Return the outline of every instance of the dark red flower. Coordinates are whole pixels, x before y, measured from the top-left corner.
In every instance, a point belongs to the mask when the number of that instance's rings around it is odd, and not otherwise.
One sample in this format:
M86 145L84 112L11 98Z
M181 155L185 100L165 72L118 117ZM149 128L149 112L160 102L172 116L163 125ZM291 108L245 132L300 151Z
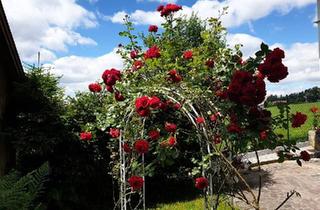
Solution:
M310 111L313 113L317 113L319 111L318 107L314 106L310 108Z
M220 144L221 142L221 136L219 135L215 135L213 141L215 144Z
M158 30L158 26L154 25L150 25L148 29L149 32L157 32Z
M142 177L138 176L131 176L128 180L128 182L133 191L140 190L143 186L144 181Z
M229 85L227 93L230 100L236 103L250 106L254 106L259 104L262 103L266 95L266 89L265 82L262 80L258 78L253 77L249 72L241 71L235 71L232 78L231 82Z
M160 138L160 132L157 130L150 130L148 133L149 138L152 140L156 140Z
M237 125L239 124L234 123L230 123L227 127L228 132L233 133L240 133L242 129L240 129L242 128Z
M196 119L196 123L199 124L203 124L205 121L206 120L202 117L197 117Z
M108 92L113 93L114 91L113 86L111 86L107 85L106 88Z
M134 50L133 49L130 53L130 57L133 59L137 58L138 54L138 51Z
M102 76L102 78L105 84L109 86L113 86L116 82L116 81L120 81L121 79L121 72L118 70L111 68L113 69L107 70L105 70Z
M215 93L215 95L221 99L227 99L228 98L228 94L226 90L217 90Z
M161 101L157 96L153 96L149 99L149 103L150 107L156 109L154 108L159 108Z
M291 123L292 121L292 127L294 128L299 127L304 124L307 119L307 115L304 114L300 112L296 112L296 113L297 114L293 115L292 119Z
M115 99L118 101L124 101L125 99L125 97L118 91L116 91L115 94Z
M133 71L136 71L142 68L144 64L141 60L135 60L133 63L133 68L132 66Z
M301 159L305 161L309 161L311 159L310 154L306 151L301 151L300 154Z
M182 78L177 72L175 69L173 69L168 72L169 77L168 80L173 82L175 83L179 83L182 79Z
M180 103L175 103L173 106L174 109L177 110L181 109L181 107L182 107Z
M163 16L167 16L174 12L181 10L182 8L181 6L174 4L168 4L165 6L160 5L157 9L157 11L159 11L162 17Z
M170 147L175 146L176 142L176 138L172 136L170 136L168 140L169 147L170 146L172 146Z
M122 145L124 152L129 153L131 153L132 150L128 143L125 143Z
M139 140L137 140L134 145L135 150L140 154L144 154L148 152L149 148L149 142L145 140L141 139Z
M268 134L267 131L261 131L259 134L259 138L262 140L266 140L268 138Z
M170 133L174 133L176 131L177 127L177 125L173 123L166 122L165 125L165 130Z
M81 132L80 135L80 139L84 141L88 141L92 139L92 133L90 132Z
M216 112L214 115L213 113L210 117L210 119L212 122L216 122L218 117L218 115Z
M109 135L113 138L118 138L120 135L120 129L116 128L110 128L109 133Z
M268 54L265 59L263 63L258 66L258 69L261 74L267 77L267 79L271 82L278 82L283 79L287 77L288 73L288 71L287 67L283 65L282 60L285 56L284 51L278 48L276 48Z
M154 45L145 52L144 57L146 59L159 58L161 56L159 48L155 45Z
M139 115L143 117L148 116L150 114L149 105L149 97L147 96L142 96L138 98L137 98L135 102L135 104L136 110Z
M196 188L201 190L207 187L208 187L208 185L209 183L207 178L203 177L199 177L195 179L195 186Z
M90 91L93 92L100 92L102 89L100 84L96 83L90 83L92 84L88 84L90 85L88 86Z
M183 53L183 58L187 60L192 59L193 55L193 52L190 50L186 51Z
M210 59L206 61L205 65L209 68L213 68L215 64L215 63L213 59Z

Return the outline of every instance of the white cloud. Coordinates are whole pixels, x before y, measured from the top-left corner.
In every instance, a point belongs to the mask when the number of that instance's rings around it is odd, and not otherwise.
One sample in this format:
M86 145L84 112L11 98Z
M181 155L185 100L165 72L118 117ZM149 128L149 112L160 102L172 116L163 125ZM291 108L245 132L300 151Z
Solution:
M68 95L73 95L74 91L81 90L85 90L89 84L100 79L102 74L105 69L112 68L121 69L123 66L123 62L120 56L116 52L117 49L115 49L108 53L98 57L93 57L69 56L60 58L56 60L51 64L46 64L45 67L52 67L51 72L58 76L62 75L61 84L65 88Z
M56 58L55 53L57 51L67 51L69 45L96 45L96 42L90 38L84 37L75 31L77 28L82 27L87 28L96 27L98 23L94 14L77 4L76 0L52 0L48 1L38 0L30 0L26 1L16 0L3 0L3 3L15 41L20 55L23 61L30 62L34 62L37 57L37 52L40 51L42 55L42 62L49 61Z
M244 23L250 22L264 17L275 11L280 13L285 14L289 12L295 8L300 8L310 4L314 4L316 2L313 0L270 0L267 2L264 0L227 0L223 1L213 0L199 0L190 7L184 6L182 11L178 12L178 14L182 14L189 15L193 12L197 13L200 18L205 19L212 17L217 17L222 8L228 6L228 13L222 17L223 24L227 27L231 27L238 26ZM131 19L137 24L157 24L161 23L160 14L152 11L145 11L137 10L129 15L133 18ZM120 21L114 21L113 17L117 16L117 20L119 20L119 15L124 13L118 12L108 19L114 22L121 23ZM139 11L139 18L135 18L135 12Z
M252 36L248 34L239 33L237 34L228 34L226 38L227 38L227 42L230 47L232 48L237 44L242 44L241 51L243 52L243 56L246 58L253 56L256 51L259 50L260 45L263 41L263 40L257 37Z
M130 16L130 20L135 24L140 24L147 25L151 24L162 25L160 24L164 22L164 20L159 14L159 12L155 11L149 11L137 10L130 14L129 14L124 11L121 11L116 13L112 16L105 16L105 18L104 19L112 21L114 23L121 23L121 25L124 21L123 20L126 15L128 15Z

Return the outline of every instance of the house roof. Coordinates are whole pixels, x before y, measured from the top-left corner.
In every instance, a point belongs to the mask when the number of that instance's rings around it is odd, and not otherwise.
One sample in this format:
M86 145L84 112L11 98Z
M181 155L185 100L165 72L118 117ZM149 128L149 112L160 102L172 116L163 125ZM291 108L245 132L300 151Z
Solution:
M18 52L16 48L14 40L5 14L4 9L0 0L0 46L1 52L0 61L5 67L6 74L8 75L11 80L15 81L19 81L24 80L25 76Z

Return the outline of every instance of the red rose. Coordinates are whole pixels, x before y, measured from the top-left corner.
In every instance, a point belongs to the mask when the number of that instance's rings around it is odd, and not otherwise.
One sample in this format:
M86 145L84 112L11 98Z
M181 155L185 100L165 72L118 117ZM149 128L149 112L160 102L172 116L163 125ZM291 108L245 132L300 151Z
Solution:
M132 50L130 53L130 57L133 59L134 59L138 56L138 52L136 50Z
M199 124L203 124L205 121L206 120L202 117L197 117L196 119L196 123Z
M196 188L201 190L207 187L208 187L209 182L208 182L207 178L203 177L199 177L195 179L195 186Z
M107 85L106 88L108 92L113 93L114 91L113 86L111 86Z
M313 113L317 113L319 111L318 107L314 106L310 108L310 111Z
M150 105L149 102L149 97L147 96L142 96L138 98L135 101L135 105L137 113L142 117L148 116L150 114L149 105Z
M136 71L142 68L144 64L141 60L135 60L133 63L133 68L132 66L133 71Z
M174 109L177 110L181 109L181 104L179 103L175 103L173 106Z
M233 133L240 133L241 132L241 128L235 123L230 123L227 127L228 132Z
M150 110L148 109L139 109L141 110L137 110L137 113L140 115L138 116L145 117L146 117L150 115Z
M118 101L124 101L125 99L123 95L118 91L116 91L115 94L115 99Z
M300 154L301 159L305 161L309 161L311 159L310 154L306 151L301 151Z
M151 108L159 108L161 101L157 96L152 96L149 100L149 102L148 102Z
M116 81L120 81L121 79L121 72L118 70L111 68L113 69L107 70L106 69L103 73L102 78L105 84L109 86L113 86L116 82Z
M291 119L292 124L293 129L294 128L299 127L304 124L307 119L307 115L304 114L300 112L296 112L295 116L294 114L292 120Z
M278 48L275 48L274 50L269 53L268 54L265 59L263 63L261 63L258 67L259 72L263 75L267 77L267 79L271 82L278 82L283 79L287 77L288 73L288 71L287 67L283 65L282 60L285 56L284 51Z
M266 140L268 136L268 135L267 131L261 131L259 134L259 138L262 140Z
M177 127L177 125L173 123L166 122L165 125L165 130L170 133L174 133L176 131Z
M154 45L145 52L144 57L146 59L159 58L161 56L159 48L155 45Z
M182 9L182 7L178 5L174 4L168 4L165 6L160 5L157 9L157 11L159 11L162 17L163 16L167 16L174 12L176 12Z
M137 140L134 145L135 150L140 154L144 154L148 152L149 148L149 142L145 140L140 140L142 139L138 140Z
M129 153L131 153L131 148L128 143L125 143L122 145L124 152Z
M120 135L120 130L117 128L110 128L109 133L109 135L113 138L118 138Z
M187 60L192 59L193 55L193 52L190 50L186 51L183 53L183 58Z
M220 144L221 142L221 136L219 135L215 135L213 141L215 144Z
M140 190L143 186L144 181L142 177L138 176L131 176L128 180L128 182L133 191Z
M151 140L155 140L159 139L160 135L160 132L157 130L152 130L148 132L148 135Z
M169 147L170 146L174 146L176 143L176 138L172 136L170 136L168 140Z
M155 25L150 25L148 29L149 32L157 32L158 31L158 27Z
M209 68L213 68L215 64L215 63L213 59L210 59L206 61L205 65Z
M88 141L92 139L92 135L91 132L81 132L80 135L80 139L84 141Z
M217 116L217 114L213 114L210 116L210 120L213 122L216 122L218 114Z
M173 69L168 72L169 77L168 80L173 82L175 83L179 83L182 79L182 78L177 72L175 69Z
M222 99L227 99L228 97L227 91L221 90L217 90L215 93L216 96Z
M100 92L102 89L100 85L101 84L95 83L91 83L93 84L89 84L89 86L88 86L90 91L93 92Z

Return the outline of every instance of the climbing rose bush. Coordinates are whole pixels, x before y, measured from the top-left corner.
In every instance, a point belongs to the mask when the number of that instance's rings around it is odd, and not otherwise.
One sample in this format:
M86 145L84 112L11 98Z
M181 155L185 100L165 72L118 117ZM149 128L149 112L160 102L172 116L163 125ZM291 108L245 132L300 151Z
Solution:
M226 31L218 18L212 18L207 21L202 21L194 15L189 18L174 15L183 8L175 3L158 6L159 16L164 17L163 32L159 33L157 25L149 25L148 34L135 35L133 23L126 16L125 21L126 30L118 34L129 39L125 45L119 44L118 52L124 62L123 68L119 70L113 68L105 70L96 86L100 86L101 90L89 88L100 102L105 99L102 110L95 114L95 121L86 125L83 130L95 129L108 134L111 138L107 148L110 149L112 174L120 186L121 196L125 196L132 191L143 195L140 190L143 186L145 176L151 176L175 164L176 177L183 176L195 179L195 187L202 190L206 196L212 193L221 194L220 189L235 189L238 184L234 177L245 183L238 171L242 163L241 157L243 153L265 148L273 149L277 146L283 147L279 152L279 161L284 160L288 152L295 150L294 141L285 141L273 131L278 128L287 128L290 120L293 127L299 127L305 122L306 116L300 112L289 118L289 109L288 105L279 106L280 114L272 117L271 112L261 106L267 94L265 80L276 83L287 77L288 69L283 62L286 53L279 48L271 49L264 42L252 57L244 58L239 45L229 47L225 41ZM306 152L301 152L300 157L295 157L298 163L299 159L308 160ZM251 203L255 209L259 205L256 197ZM175 162L178 158L183 158L188 163ZM217 188L208 190L213 181ZM90 138L95 138L94 132ZM213 170L217 173L213 177Z

